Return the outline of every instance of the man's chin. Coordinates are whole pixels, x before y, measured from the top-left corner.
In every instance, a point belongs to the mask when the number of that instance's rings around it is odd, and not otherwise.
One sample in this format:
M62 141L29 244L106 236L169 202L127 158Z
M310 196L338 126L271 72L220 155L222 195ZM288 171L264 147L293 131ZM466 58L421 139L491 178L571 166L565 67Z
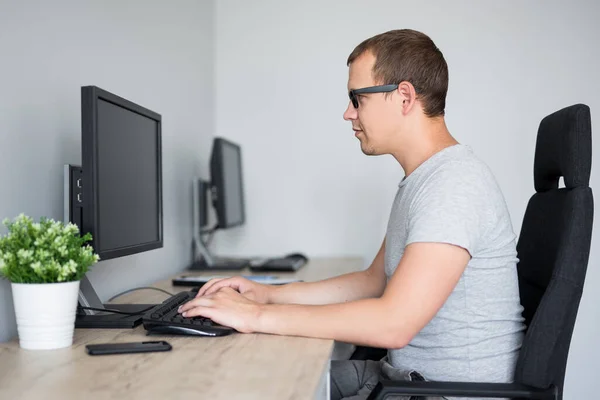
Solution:
M366 155L370 155L368 156L374 155L378 155L374 148L367 143L367 139L364 134L365 133L361 131L360 133L356 135L356 136L360 143L361 151Z
M374 156L379 154L373 148L369 146L364 144L361 141L361 150L363 153L364 154L368 156Z

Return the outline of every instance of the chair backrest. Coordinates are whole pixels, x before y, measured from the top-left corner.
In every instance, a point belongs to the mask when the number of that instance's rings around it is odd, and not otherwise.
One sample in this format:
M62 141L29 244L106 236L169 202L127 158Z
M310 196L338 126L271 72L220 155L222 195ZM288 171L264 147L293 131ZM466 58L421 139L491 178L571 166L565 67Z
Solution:
M537 137L534 165L534 180L536 193L531 197L526 210L517 246L520 293L527 329L515 372L515 381L541 388L547 388L554 383L559 389L561 399L568 353L583 287L587 268L591 241L593 218L593 197L589 182L591 167L591 120L589 106L577 104L558 111L544 118L540 124ZM566 187L559 189L558 184L562 175Z

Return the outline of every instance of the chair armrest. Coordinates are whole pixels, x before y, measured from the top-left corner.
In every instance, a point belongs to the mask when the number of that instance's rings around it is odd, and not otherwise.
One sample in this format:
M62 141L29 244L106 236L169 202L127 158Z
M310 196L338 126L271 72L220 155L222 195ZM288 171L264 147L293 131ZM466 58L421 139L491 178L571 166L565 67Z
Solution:
M485 383L463 382L442 382L420 381L400 381L382 380L376 386L371 393L367 400L382 400L391 395L420 396L474 397L493 398L519 398L553 400L557 399L558 392L556 387L552 386L547 389L540 389L521 384L507 383Z

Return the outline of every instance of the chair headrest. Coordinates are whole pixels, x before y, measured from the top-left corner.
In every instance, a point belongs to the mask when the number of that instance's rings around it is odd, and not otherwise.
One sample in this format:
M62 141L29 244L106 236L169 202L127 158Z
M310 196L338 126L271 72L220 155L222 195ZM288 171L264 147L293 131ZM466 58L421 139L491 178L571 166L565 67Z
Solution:
M559 177L564 176L565 187L570 188L583 186L588 187L590 178L592 149L591 142L591 119L589 106L582 104L575 104L555 112L545 117L541 122L538 130L534 164L534 183L536 192L541 192L558 188Z

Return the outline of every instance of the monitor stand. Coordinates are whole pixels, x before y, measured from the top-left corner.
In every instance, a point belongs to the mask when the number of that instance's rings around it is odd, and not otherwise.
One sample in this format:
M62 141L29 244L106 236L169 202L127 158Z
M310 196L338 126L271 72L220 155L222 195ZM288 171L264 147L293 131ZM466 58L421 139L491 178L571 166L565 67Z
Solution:
M212 270L216 271L223 270L241 270L249 266L252 260L247 258L219 257L212 256L199 236L194 237L194 245L195 249L194 254L194 259L188 270L200 270L207 271Z
M247 258L217 257L213 256L208 249L202 238L202 228L208 223L208 213L207 208L208 202L206 198L210 190L210 182L195 179L193 189L193 230L194 234L193 241L193 259L191 264L188 269L191 270L214 271L227 270L241 270L249 266L252 260Z
M134 328L142 323L143 311L151 308L157 304L103 304L100 300L92 286L88 278L84 276L81 281L79 295L79 306L75 321L75 328L100 328L129 329ZM107 310L113 310L131 313L140 313L135 315L128 315L113 313ZM83 309L80 307L89 307L99 309L105 309L108 311L99 311Z
M75 322L75 328L133 328L142 323L143 314L133 315L118 314L107 311L86 310L81 307L89 307L98 309L115 310L130 313L139 313L154 306L156 304L103 304L100 300L89 279L85 275L80 283L77 312ZM64 223L73 222L82 231L83 208L85 204L82 198L82 170L81 166L66 164L63 171L64 219Z
M142 315L126 315L111 313L107 313L103 314L90 315L84 314L76 314L75 328L106 329L133 329L142 323ZM110 307L110 309L118 309L115 307ZM125 311L124 309L119 311Z

